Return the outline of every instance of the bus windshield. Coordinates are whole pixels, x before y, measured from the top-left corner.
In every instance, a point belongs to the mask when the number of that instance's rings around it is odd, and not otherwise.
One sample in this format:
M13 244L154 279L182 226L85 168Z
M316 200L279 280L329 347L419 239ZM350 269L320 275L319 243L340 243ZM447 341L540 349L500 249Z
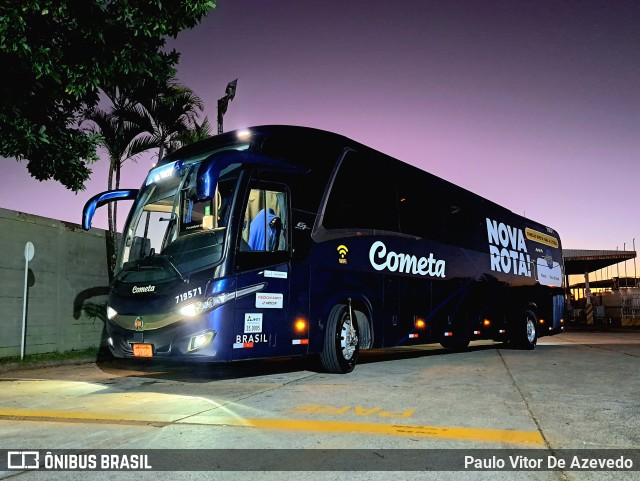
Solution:
M197 174L200 163L194 162L185 167L168 164L151 171L133 207L124 229L124 239L116 268L116 279L126 282L157 282L171 279L211 267L221 260L226 239L226 229L228 217L240 170L240 164L232 164L222 171L218 179L211 179L217 182L214 196L202 199L197 196Z

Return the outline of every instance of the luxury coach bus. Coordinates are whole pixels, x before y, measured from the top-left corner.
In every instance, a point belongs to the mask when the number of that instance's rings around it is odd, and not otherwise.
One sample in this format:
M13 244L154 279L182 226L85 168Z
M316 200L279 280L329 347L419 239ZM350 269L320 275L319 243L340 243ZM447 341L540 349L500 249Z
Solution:
M135 199L123 231L116 271L108 299L106 330L111 351L115 356L202 361L225 361L318 354L326 371L345 374L354 368L360 350L403 345L438 343L449 349L465 349L472 340L491 339L533 350L539 337L563 330L563 265L560 239L555 230L523 217L440 178L338 134L305 127L273 125L225 133L188 146L164 157L149 173L140 189L103 192L86 202L82 226L88 230L96 208L112 200Z

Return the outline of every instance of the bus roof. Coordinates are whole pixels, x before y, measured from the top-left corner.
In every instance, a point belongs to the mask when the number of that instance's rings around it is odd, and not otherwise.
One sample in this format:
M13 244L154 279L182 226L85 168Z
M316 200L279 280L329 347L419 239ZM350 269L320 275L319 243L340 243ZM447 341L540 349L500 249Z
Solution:
M221 149L238 145L251 143L253 147L260 144L261 139L272 136L298 138L305 137L316 142L338 144L344 147L348 146L360 150L374 152L380 155L427 173L455 189L470 195L489 206L507 213L516 218L523 224L536 225L541 228L546 226L534 220L520 215L505 207L447 180L437 176L421 168L354 140L341 134L317 128L297 125L275 124L266 124L235 130L212 136L207 139L185 146L164 157L158 162L157 167L174 161L206 152Z

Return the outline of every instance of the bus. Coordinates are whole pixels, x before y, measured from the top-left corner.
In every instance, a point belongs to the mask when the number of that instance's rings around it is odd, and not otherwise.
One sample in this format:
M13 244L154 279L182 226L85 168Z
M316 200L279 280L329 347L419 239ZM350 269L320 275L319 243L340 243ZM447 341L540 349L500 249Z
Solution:
M115 357L191 361L227 361L315 355L328 373L351 373L361 350L432 343L454 350L465 349L474 340L492 340L532 350L540 337L563 331L565 279L560 238L554 229L532 221L452 183L339 134L308 127L288 125L265 125L220 134L184 147L162 158L149 172L141 188L104 192L91 198L83 209L83 229L89 230L96 207L126 198L134 201L124 226L114 277L109 287L106 328L109 347Z

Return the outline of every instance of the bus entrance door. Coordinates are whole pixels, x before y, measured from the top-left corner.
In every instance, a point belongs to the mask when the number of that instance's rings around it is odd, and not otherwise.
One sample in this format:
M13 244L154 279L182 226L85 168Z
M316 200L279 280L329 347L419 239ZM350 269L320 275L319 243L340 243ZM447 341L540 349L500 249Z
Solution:
M233 353L233 359L247 359L259 357L273 357L285 354L291 349L286 346L285 340L291 337L291 327L287 321L289 284L288 273L288 266L285 264L254 272L241 275L238 280L237 292L253 292L237 299L236 304L234 328ZM287 352L281 352L284 348Z

